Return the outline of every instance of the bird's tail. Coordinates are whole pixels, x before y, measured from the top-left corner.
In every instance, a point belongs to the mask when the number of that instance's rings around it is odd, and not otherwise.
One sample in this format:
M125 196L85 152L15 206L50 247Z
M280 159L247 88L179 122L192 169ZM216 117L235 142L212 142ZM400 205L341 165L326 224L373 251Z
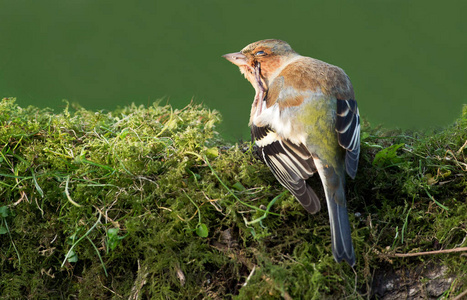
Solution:
M353 267L355 263L355 254L352 241L350 224L346 204L344 184L344 176L343 171L340 177L338 176L331 167L324 172L326 174L320 174L325 192L330 222L332 250L334 258L338 262L345 260Z

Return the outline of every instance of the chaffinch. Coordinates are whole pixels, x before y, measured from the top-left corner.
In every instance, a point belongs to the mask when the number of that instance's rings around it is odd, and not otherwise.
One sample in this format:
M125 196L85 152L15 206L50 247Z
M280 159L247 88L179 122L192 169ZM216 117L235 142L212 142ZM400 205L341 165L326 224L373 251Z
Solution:
M268 39L249 44L239 52L222 55L228 60L239 67L241 72L253 86L256 92L251 111L249 124L252 137L258 148L258 152L280 183L292 193L309 213L314 214L320 210L320 202L314 191L305 181L317 171L324 189L330 220L332 252L336 261L346 260L353 267L355 263L355 254L352 242L350 225L347 211L345 192L345 171L352 178L356 176L360 150L360 119L352 85L349 78L341 68L316 59L299 55L284 40Z

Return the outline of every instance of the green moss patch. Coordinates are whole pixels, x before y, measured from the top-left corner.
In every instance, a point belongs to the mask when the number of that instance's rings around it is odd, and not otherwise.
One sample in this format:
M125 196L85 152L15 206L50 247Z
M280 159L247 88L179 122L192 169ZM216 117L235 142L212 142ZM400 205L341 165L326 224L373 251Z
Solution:
M467 246L467 106L453 125L441 131L428 134L385 130L365 125L362 131L362 152L357 179L347 181L348 203L357 260L355 271L347 265L335 263L331 255L328 217L325 209L315 215L308 215L296 200L278 184L266 166L255 158L251 144L228 144L214 129L222 118L218 112L193 104L179 110L157 103L148 107L132 105L111 112L91 111L70 104L60 113L34 107L21 108L11 98L0 101L0 299L44 298L115 299L305 299L382 297L376 282L386 272L443 265L443 277L455 278L437 297L449 297L461 293L467 282L466 256L461 253L445 253L404 258L393 254L461 248ZM324 199L318 176L314 176L311 183L320 197Z

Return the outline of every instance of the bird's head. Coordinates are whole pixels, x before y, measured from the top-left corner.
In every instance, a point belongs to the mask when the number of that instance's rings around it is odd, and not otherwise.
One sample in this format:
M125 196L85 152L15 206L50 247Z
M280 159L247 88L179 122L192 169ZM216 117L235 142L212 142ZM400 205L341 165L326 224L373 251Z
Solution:
M254 87L258 80L257 75L259 74L264 81L269 82L277 69L288 59L298 54L291 48L289 44L283 41L275 39L268 39L252 43L248 45L239 52L231 53L222 56L239 67L241 71Z

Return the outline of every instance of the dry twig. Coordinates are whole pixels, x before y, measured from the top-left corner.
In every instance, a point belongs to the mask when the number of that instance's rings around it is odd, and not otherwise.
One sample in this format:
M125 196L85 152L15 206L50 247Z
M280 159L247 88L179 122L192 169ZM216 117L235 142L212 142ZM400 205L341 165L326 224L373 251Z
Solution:
M393 254L393 257L412 257L426 255L430 255L446 253L451 253L462 252L467 251L467 247L462 247L460 248L450 249L431 251L422 252L410 253L397 253Z

